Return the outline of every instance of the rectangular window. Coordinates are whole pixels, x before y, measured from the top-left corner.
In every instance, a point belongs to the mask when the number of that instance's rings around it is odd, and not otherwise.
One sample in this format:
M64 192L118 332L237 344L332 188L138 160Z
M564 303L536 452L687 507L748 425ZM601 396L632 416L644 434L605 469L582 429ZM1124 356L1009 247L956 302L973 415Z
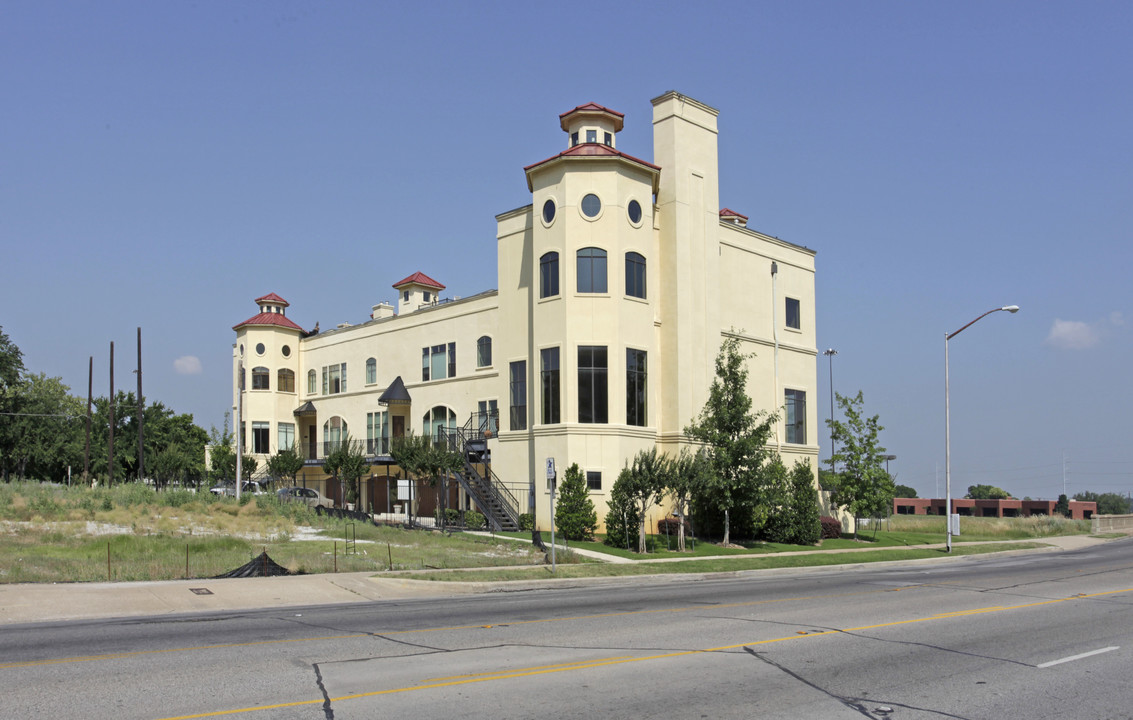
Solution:
M634 252L630 252L626 254L625 277L625 292L627 296L646 299L646 264L644 256Z
M478 402L478 425L480 432L488 434L492 436L498 435L499 430L498 411L498 404L496 399L484 401L482 400Z
M527 426L527 408L526 361L516 361L510 363L509 369L510 387L510 422L509 429L514 430L525 430Z
M252 452L256 454L270 454L270 422L253 422L252 424Z
M578 423L608 423L608 371L607 350L606 346L579 346L578 351Z
M291 423L279 423L277 436L278 440L277 451L280 451L293 448L295 444L295 426Z
M322 389L324 395L331 394L337 394L346 392L346 363L322 367Z
M604 135L604 145L612 147L613 143L613 137L611 133L607 132Z
M579 144L579 133L576 131L571 133L571 147L575 146Z
M577 252L576 279L576 288L578 293L607 293L607 255L605 251L598 248L583 248Z
M796 329L801 329L801 323L800 300L788 297L786 300L786 327Z
M542 256L540 262L540 298L554 297L559 295L559 256L557 252L549 252Z
M627 397L626 412L626 424L643 427L647 425L647 351L632 349L627 349L626 356L626 385Z
M806 391L787 389L785 393L785 426L786 442L794 444L806 444Z
M293 371L289 369L280 369L277 374L277 384L279 392L295 392L295 376Z
M601 491L602 487L602 475L600 471L587 471L586 474L587 488L591 491Z
M307 393L312 395L316 393L316 374L313 368L308 373Z
M541 349L541 423L546 424L556 424L560 422L560 404L561 400L560 385L560 356L559 347Z
M423 348L422 353L422 381L446 379L448 377L456 377L456 359L455 342L451 342L446 345L442 344Z
M366 384L376 384L376 358L369 358L366 362Z
M270 373L267 367L255 367L252 371L252 390L266 390L270 389Z
M385 455L389 453L389 434L388 411L367 413L367 455Z
M586 130L586 143L597 143L597 130Z

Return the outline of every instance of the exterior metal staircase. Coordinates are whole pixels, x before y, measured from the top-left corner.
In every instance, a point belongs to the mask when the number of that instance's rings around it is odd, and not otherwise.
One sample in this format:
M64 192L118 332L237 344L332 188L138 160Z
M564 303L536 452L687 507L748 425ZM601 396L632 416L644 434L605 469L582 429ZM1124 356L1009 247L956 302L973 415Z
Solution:
M454 428L443 431L448 443L449 449L459 454L463 461L463 469L455 475L461 487L468 495L494 531L518 531L520 510L517 498L492 470L490 464L490 452L487 441L495 433L498 426L498 416L494 413L473 413L468 422L461 428Z

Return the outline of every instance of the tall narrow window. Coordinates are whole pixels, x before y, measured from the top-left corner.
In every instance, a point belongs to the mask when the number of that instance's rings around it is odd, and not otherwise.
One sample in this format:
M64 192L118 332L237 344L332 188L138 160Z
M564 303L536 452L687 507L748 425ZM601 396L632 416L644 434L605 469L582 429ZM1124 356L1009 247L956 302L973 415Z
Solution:
M348 427L346 422L340 416L334 416L324 423L323 430L324 456L340 447L342 440L348 435Z
M541 423L546 424L556 424L560 422L560 355L558 347L541 349Z
M603 346L579 346L578 351L578 422L583 423L608 423L608 377L607 348Z
M256 454L270 454L270 422L252 422L252 452Z
M627 349L626 358L626 424L643 427L647 425L647 351L632 349Z
M605 251L598 248L590 247L579 250L577 256L577 293L607 293L607 255Z
M806 444L806 391L787 389L785 393L785 426L786 442L794 444Z
M252 390L266 390L270 389L270 373L267 367L254 367L252 371Z
M376 359L372 357L367 359L366 364L366 384L376 384Z
M788 297L786 300L786 327L794 329L801 329L801 323L800 300Z
M559 254L556 252L548 252L541 257L540 262L540 298L545 298L559 295Z
M307 379L308 377L307 390L308 394L316 394L317 375L315 370L312 369L308 371Z
M490 400L482 400L478 402L478 425L480 432L484 433L489 436L494 436L498 434L499 430L498 405L497 400L494 399Z
M626 254L625 275L625 292L627 296L644 299L646 298L646 262L643 256L635 252L630 252Z
M277 451L289 450L294 448L295 444L295 425L292 423L278 423L277 430L277 436L278 442Z
M510 391L509 403L510 413L510 420L509 429L514 430L525 430L527 426L527 394L526 361L516 361L510 363L509 369Z
M295 376L293 371L289 369L280 369L277 373L277 391L295 393Z
M372 455L385 455L389 453L389 432L388 411L367 413L367 454Z
M492 365L492 338L488 336L481 336L477 341L477 368L489 367Z
M450 342L447 346L447 377L456 377L456 357L455 342Z

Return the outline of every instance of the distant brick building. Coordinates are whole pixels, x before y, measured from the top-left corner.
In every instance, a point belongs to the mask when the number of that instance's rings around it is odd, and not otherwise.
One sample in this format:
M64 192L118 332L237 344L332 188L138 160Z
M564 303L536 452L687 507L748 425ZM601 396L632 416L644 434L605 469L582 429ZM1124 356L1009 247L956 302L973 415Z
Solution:
M962 498L953 498L953 511L959 515L978 517L1027 517L1035 515L1055 515L1056 501L1007 499L1003 500L978 500ZM946 502L944 498L894 498L893 503L893 514L944 515ZM1070 500L1069 504L1070 518L1075 519L1091 519L1097 512L1097 502Z

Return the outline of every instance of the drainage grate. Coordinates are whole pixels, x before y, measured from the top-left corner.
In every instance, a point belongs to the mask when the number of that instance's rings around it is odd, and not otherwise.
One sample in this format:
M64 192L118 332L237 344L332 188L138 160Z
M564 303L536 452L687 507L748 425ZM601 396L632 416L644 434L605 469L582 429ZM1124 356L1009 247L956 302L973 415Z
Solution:
M213 595L212 591L206 588L190 588L190 591L196 595Z

